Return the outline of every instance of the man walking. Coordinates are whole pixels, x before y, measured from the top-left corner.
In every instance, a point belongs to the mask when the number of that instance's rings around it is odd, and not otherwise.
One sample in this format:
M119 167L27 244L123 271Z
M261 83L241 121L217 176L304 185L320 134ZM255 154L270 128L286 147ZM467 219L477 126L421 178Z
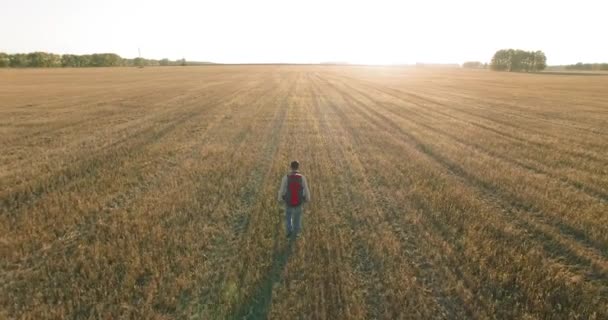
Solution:
M290 165L291 169L291 172L283 177L278 194L278 201L286 205L286 220L287 236L288 238L292 236L297 237L301 229L301 224L302 206L304 202L310 202L310 193L306 179L303 175L299 173L299 161L292 161Z

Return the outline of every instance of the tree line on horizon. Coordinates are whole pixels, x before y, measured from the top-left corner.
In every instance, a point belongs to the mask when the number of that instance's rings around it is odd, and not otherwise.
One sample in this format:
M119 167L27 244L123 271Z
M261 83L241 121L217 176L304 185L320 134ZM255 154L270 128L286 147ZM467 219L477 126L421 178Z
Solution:
M195 62L182 59L175 60L163 59L157 60L138 57L133 59L123 58L113 53L100 53L79 55L67 54L62 55L44 52L37 52L9 54L0 52L0 68L44 68L67 67L117 67L122 66L126 67L137 66L141 67L148 66L178 66L211 64L207 62ZM502 49L495 53L490 64L477 61L470 61L463 63L462 68L479 69L489 68L498 71L535 72L544 70L547 66L545 54L541 51L527 51L511 49ZM580 62L572 65L558 66L567 70L590 71L608 71L608 63L584 63Z
M477 61L467 61L462 64L462 68L473 69L487 69L488 67L493 70L500 71L529 72L534 72L541 71L547 68L546 57L543 51L529 51L510 49L503 49L497 51L494 55L490 64ZM608 71L608 63L585 63L579 62L575 64L554 66L548 67L552 70L594 71Z
M462 66L463 68L472 69L485 69L489 66L488 65L487 63L483 63L479 61L466 61L468 62L464 62Z
M566 65L563 67L567 70L588 71L608 71L608 63L584 63L580 62L575 64L570 65Z
M185 59L174 60L164 59L159 60L142 58L140 57L131 59L123 58L116 54L112 53L100 53L79 55L71 54L64 54L62 55L44 52L37 52L9 54L0 52L0 68L44 68L67 67L103 67L136 66L140 67L147 66L180 66L205 64L207 63L185 61Z

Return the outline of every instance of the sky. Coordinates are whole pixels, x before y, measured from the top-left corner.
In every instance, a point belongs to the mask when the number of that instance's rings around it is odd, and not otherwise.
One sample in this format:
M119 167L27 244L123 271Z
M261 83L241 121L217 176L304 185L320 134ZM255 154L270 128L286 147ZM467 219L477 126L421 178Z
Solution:
M144 0L17 0L0 0L0 52L10 53L40 51L79 54L113 52L127 58L137 57L139 48L143 57L155 59L167 58L224 63L301 63L340 62L369 64L460 63L467 61L489 61L496 50L506 48L545 51L550 65L569 64L580 62L608 62L608 0L511 0L507 1L483 0L403 0L399 1L377 0L364 1L314 0L299 1L281 0L224 0L218 1L176 0L166 1Z

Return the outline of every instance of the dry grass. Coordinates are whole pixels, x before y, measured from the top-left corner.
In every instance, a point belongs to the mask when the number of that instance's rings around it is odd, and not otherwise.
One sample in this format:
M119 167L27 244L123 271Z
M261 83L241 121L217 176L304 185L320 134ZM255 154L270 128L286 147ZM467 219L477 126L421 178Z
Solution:
M523 318L604 319L608 317L608 93L608 76L506 74L480 71L390 68L288 66L211 66L195 68L0 70L0 318L275 318L347 319L380 318ZM292 157L300 160L311 184L313 202L305 209L303 238L292 244L285 240L280 208L274 200L280 177Z

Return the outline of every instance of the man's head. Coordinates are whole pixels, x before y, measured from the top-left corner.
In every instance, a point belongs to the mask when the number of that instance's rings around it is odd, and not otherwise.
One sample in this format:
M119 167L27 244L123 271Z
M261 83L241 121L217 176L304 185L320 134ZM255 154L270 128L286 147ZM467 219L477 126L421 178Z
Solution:
M295 160L291 162L290 166L291 170L295 171L299 169L299 162L296 160Z

